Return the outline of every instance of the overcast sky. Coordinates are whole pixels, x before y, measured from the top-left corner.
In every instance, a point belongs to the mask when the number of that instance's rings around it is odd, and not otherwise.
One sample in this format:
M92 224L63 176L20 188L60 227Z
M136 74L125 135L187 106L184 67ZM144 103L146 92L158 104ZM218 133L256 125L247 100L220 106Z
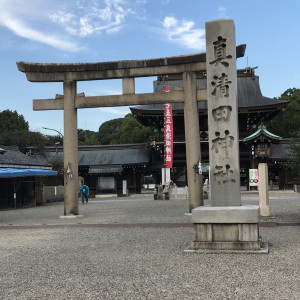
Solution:
M222 18L234 19L236 29L236 44L247 44L245 57L237 60L237 68L257 67L256 74L260 76L260 84L263 95L269 97L279 97L287 88L300 87L299 55L300 51L299 27L300 0L253 0L249 1L233 0L184 0L54 0L0 0L0 19L1 99L0 110L10 109L22 114L29 123L31 130L40 131L45 134L56 134L41 128L46 127L63 132L63 111L32 111L32 99L41 99L54 98L56 94L62 94L62 83L29 83L24 74L17 70L16 61L63 63L64 62L96 62L133 59L143 59L187 54L205 51L205 22ZM78 110L78 128L97 131L102 122L115 118L122 117L130 111L127 107L100 108ZM121 94L121 80L78 83L77 93L84 92L87 96ZM136 92L152 92L154 78L136 80Z

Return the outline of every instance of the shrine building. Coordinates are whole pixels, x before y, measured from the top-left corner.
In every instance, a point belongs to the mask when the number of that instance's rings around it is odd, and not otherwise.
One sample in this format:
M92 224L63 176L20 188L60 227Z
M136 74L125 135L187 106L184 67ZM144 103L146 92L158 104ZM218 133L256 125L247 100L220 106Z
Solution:
M267 122L273 118L288 105L288 101L269 98L262 95L260 88L259 77L255 75L254 68L246 68L237 71L238 124L239 128L239 138L241 181L241 185L247 186L249 170L251 168L256 168L259 162L259 158L252 157L251 145L242 141L256 131L261 123ZM152 162L149 167L153 172L157 172L164 167L164 136L163 132L164 124L164 104L150 104L131 107L131 111L140 123L144 125L153 127L157 133L156 139L153 143L153 150L158 152L156 156L158 159ZM184 103L172 103L173 116L174 140L173 167L171 171L171 177L179 187L187 185L186 170L186 156L185 139L184 116ZM289 141L280 139L280 141L274 140L270 143L270 151L265 160L268 162L271 178L277 186L281 184L281 188L285 188L285 184L290 181L290 177L284 167L281 161L286 161L287 151ZM198 106L202 162L204 169L204 177L208 176L208 169L209 165L207 100L202 101L198 101ZM180 75L159 76L153 83L154 87L154 92L162 92L165 86L170 87L171 91L176 90L182 90L183 84ZM206 89L206 75L204 71L197 74L197 90Z

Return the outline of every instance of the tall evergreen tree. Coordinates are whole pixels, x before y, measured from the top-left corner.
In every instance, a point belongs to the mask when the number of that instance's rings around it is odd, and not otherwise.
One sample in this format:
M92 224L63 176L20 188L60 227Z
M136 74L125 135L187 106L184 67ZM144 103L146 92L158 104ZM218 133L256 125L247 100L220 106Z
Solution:
M286 109L278 114L278 115L269 122L268 127L270 131L280 136L288 138L293 137L300 129L300 89L292 88L286 90L279 98L283 100L288 100L290 101Z
M11 131L9 132L16 131L29 131L29 125L27 121L25 121L24 116L20 114L17 113L17 111L4 110L0 112L0 133L6 132Z
M115 133L111 135L111 139L110 144L124 144L141 143L145 143L150 141L150 139L154 134L152 128L145 126L138 122L136 118L130 113L125 116L120 127Z

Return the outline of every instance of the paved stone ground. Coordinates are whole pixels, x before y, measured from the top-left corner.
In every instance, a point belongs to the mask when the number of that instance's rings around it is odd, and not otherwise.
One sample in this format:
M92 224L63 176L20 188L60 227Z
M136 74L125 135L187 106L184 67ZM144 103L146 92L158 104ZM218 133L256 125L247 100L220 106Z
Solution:
M189 254L184 251L193 239L193 229L189 225L189 217L184 215L187 211L188 205L187 200L154 201L151 196L132 196L127 198L91 199L88 205L80 205L80 213L84 215L83 219L63 220L58 218L63 212L63 203L55 203L41 207L11 211L0 211L0 299L232 299L300 299L300 193L271 193L270 198L271 213L275 218L270 221L287 226L261 227L260 233L264 241L271 243L269 254ZM242 203L258 203L258 193L242 193Z

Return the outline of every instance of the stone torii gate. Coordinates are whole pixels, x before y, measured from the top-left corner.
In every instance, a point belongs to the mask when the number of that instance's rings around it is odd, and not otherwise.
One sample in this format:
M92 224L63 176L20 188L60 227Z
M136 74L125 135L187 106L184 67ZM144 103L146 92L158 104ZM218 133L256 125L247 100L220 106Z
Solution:
M153 59L87 63L47 63L17 62L18 70L25 73L29 82L63 82L64 96L58 96L54 99L33 100L33 110L64 110L64 167L65 171L64 180L65 191L64 202L64 216L79 215L78 202L78 160L77 153L78 149L77 132L77 109L86 108L123 106L175 102L184 102L184 111L188 185L189 189L189 211L203 204L202 176L196 172L194 166L201 162L199 120L197 102L207 100L207 89L198 89L196 85L196 72L206 72L206 53L198 53L196 54ZM134 77L160 76L169 74L182 74L183 84L183 89L170 92L136 94ZM85 97L84 93L78 94L76 89L77 81L100 80L107 79L122 79L123 95L97 96ZM236 46L237 57L244 57L245 45Z

